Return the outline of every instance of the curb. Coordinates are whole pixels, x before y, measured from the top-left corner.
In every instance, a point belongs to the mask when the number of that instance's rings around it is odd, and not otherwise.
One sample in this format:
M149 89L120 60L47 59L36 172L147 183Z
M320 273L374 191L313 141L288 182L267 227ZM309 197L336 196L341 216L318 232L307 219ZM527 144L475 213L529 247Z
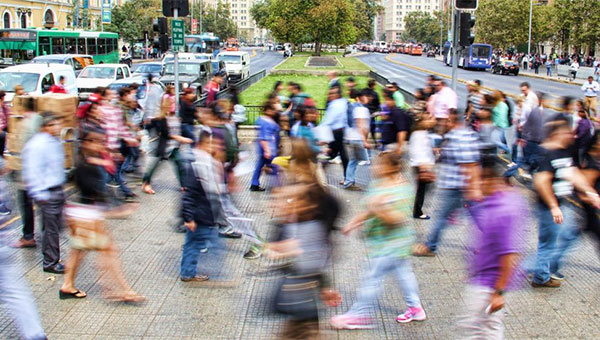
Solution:
M520 75L527 77L533 78L550 81L567 84L577 86L581 86L582 84L564 79L556 78L557 79L552 78L548 78L544 76L537 75L526 72L519 72L519 76Z

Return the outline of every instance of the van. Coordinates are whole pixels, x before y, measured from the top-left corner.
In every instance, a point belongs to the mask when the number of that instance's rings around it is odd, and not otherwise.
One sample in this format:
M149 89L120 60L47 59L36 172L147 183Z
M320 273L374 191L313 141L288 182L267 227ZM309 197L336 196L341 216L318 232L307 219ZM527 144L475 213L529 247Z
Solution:
M5 102L12 102L15 86L21 85L27 94L40 95L50 91L51 85L58 84L61 76L65 76L65 82L64 87L68 94L78 95L75 74L72 66L65 64L23 64L5 68L0 71L0 90L6 91Z
M250 57L248 52L242 51L225 51L227 52L222 52L217 55L217 60L224 62L226 67L226 71L228 75L228 79L235 82L247 79L249 77L250 69Z
M49 55L38 56L32 59L32 63L39 63L62 64L66 64L71 66L74 70L76 76L86 67L94 64L93 59L91 55L77 54L67 55L69 54L55 54Z

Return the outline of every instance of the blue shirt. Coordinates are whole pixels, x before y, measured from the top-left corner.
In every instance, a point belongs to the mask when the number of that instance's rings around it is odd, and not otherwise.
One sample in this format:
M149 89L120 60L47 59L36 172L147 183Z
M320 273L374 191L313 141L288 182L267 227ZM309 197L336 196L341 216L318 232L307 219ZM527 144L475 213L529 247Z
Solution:
M344 129L347 125L347 111L348 101L343 98L339 98L329 102L325 114L320 124L320 125L329 126L333 130Z
M41 132L34 135L26 144L22 152L22 176L29 195L36 201L42 201L50 199L49 189L55 187L65 184L64 163L64 152L63 147L58 139L45 132Z
M257 142L262 152L262 147L259 141L267 141L268 143L271 155L273 157L277 156L278 146L279 133L280 129L279 125L272 119L265 116L261 116L257 122L258 128L258 138Z

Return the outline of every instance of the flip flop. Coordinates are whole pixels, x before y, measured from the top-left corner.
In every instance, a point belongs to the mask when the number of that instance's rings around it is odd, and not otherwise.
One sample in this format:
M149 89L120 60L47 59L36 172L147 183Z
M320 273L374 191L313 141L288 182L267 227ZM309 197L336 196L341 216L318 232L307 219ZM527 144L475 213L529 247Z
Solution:
M146 297L137 293L132 291L120 296L110 298L111 300L116 302L133 303L140 303L146 301Z
M418 244L413 247L412 254L413 256L422 257L434 257L436 254L430 250L429 249L426 245L422 244Z
M75 291L70 293L64 292L61 290L59 290L59 297L61 300L64 299L70 299L74 298L75 299L79 299L87 297L87 295L85 292L78 290Z
M148 186L150 185L142 185L142 190L144 193L154 195L155 193L155 191L150 187Z

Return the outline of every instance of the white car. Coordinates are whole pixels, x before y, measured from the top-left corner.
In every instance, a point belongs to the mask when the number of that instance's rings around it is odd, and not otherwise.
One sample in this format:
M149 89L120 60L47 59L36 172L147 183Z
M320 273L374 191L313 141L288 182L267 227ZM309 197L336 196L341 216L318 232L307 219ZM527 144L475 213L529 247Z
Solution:
M225 51L227 52L222 52L217 55L217 60L222 61L225 63L227 73L230 81L240 81L248 78L250 71L250 57L248 52L243 51Z
M106 87L115 81L131 77L131 73L129 67L124 64L99 64L88 66L81 72L77 78L76 82L80 98L86 98L99 87Z
M77 95L78 91L76 84L75 74L72 66L63 64L25 64L5 68L0 71L0 90L6 91L5 102L11 103L14 96L14 89L16 85L21 85L26 93L36 95L41 95L49 91L52 85L58 84L61 76L65 77L65 89L67 93Z
M178 52L178 60L194 60L199 59L201 58L197 58L195 53L184 52L180 52L179 54ZM167 63L172 62L174 59L174 53L172 52L167 52L169 53L164 54L162 59L161 61L163 66Z

